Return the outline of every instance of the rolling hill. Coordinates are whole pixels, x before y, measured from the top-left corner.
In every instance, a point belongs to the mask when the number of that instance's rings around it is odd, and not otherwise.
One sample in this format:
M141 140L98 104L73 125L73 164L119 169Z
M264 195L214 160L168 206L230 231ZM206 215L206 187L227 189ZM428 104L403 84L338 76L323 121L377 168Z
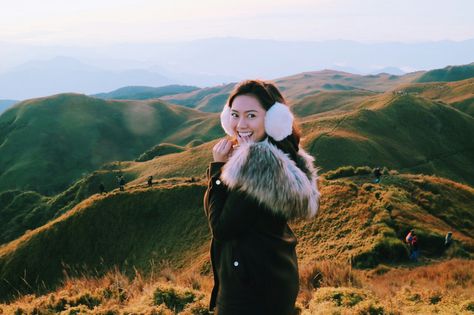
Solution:
M193 86L171 85L160 87L134 86L125 87L106 93L102 93L91 95L92 96L103 99L118 99L141 100L150 99L162 97L168 95L191 92L199 88Z
M302 145L316 157L316 163L324 173L344 165L363 166L384 166L412 173L434 174L474 186L474 172L472 166L474 159L474 150L472 142L474 135L474 118L449 106L428 100L422 97L411 95L395 95L389 92L383 95L378 94L353 104L345 111L330 110L304 117L300 119L303 137ZM137 181L145 182L147 176L152 175L156 178L201 176L212 157L211 153L214 142L210 142L186 151L159 157L143 163L131 162L122 170L134 175ZM350 109L352 105L356 109Z
M63 94L20 102L0 116L0 303L25 293L48 293L72 277L80 276L98 282L95 278L117 270L132 278L172 267L180 274L190 274L210 278L209 251L210 235L202 207L202 200L205 189L205 170L212 157L211 151L218 138L223 136L217 114L233 84L162 97L158 100L106 100L75 94ZM310 266L315 274L307 276L311 284L324 261L348 264L350 274L353 269L368 275L364 285L373 285L386 274L395 278L386 280L393 284L414 266L407 261L407 249L403 239L409 229L415 228L419 236L423 259L420 264L450 264L453 257L474 260L474 157L473 78L451 82L413 82L423 74L415 73L399 76L385 74L361 76L328 70L301 74L277 80L302 126L302 146L316 157L316 165L320 168L321 210L314 220L290 223L299 240L297 248L300 267ZM327 305L366 295L357 288L347 289L334 282L333 287L313 292L306 308L326 310ZM454 267L425 266L436 271L451 267L453 280L442 285L469 288L469 276L459 271L466 263L455 260ZM46 308L46 299L63 310L68 308L60 303L74 298L45 297L40 304ZM373 166L385 167L381 183L375 184L371 175ZM127 182L125 192L118 191L115 177L124 174ZM444 235L449 231L453 232L454 244L448 251L444 247ZM92 296L104 297L99 289L84 298L87 303L95 303ZM416 293L407 293L402 300L413 306ZM107 193L98 195L98 183L104 183ZM146 178L151 175L155 178L153 187L147 187ZM428 305L439 295L429 292ZM366 313L377 313L375 308L368 306ZM182 105L170 105L174 98ZM0 312L10 309L0 304Z
M448 66L442 69L431 70L425 73L416 80L418 82L422 82L457 81L468 79L474 77L474 63L466 65L454 66Z
M4 301L14 294L36 291L45 292L60 284L64 269L70 276L86 274L93 271L95 275L103 274L115 266L127 273L134 273L134 267L146 273L152 265L165 260L178 269L209 273L208 254L210 235L201 204L206 184L202 182L190 183L181 182L170 184L163 183L152 188L129 185L124 193L116 191L103 196L95 195L81 202L67 213L39 228L29 232L16 240L0 247L0 277L3 281L0 287L0 295ZM446 231L453 231L455 242L451 256L472 257L474 250L474 215L473 211L474 190L470 187L437 177L399 174L394 170L384 175L380 184L373 184L369 168L361 168L356 176L345 177L343 168L333 172L331 180L322 179L322 199L320 212L314 220L294 222L292 226L299 239L298 254L301 265L316 259L351 260L356 268L373 267L380 263L394 264L407 261L407 250L401 240L409 228L416 228L421 241L423 256L438 257L444 253L443 242Z
M296 102L308 96L313 96L320 92L354 91L355 96L365 93L382 92L392 89L401 84L412 82L422 74L421 72L410 73L402 76L391 75L384 73L373 75L362 76L333 70L325 70L321 71L307 72L274 80L279 89L282 91L291 104ZM161 98L168 102L195 108L207 112L220 112L235 84L229 84L220 87L206 88L188 93L168 96Z
M81 176L98 168L104 163L120 160L133 160L145 151L162 142L166 142L178 145L184 145L197 140L205 142L222 135L216 115L205 113L177 105L170 105L158 100L152 101L107 101L76 94L61 94L53 96L21 102L0 116L0 191L9 189L32 190L48 195L54 195L65 189Z
M450 105L461 111L462 111L474 117L474 78L452 82L439 82L419 83L415 83L404 86L404 84L397 89L396 93L401 94L405 94L418 95L434 101L442 102Z

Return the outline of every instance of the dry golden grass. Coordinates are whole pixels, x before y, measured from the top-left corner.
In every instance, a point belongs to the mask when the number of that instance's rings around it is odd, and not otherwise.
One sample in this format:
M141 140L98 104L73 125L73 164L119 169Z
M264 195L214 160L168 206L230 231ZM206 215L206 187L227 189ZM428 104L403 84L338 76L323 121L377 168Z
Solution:
M199 288L208 288L211 279L206 279L198 275L178 275L163 262L160 271L145 277L137 271L133 278L129 278L116 269L101 277L84 276L79 278L66 277L62 286L54 292L40 296L26 295L9 304L0 304L0 314L133 314L176 314L175 310L180 310L179 314L207 314L208 295Z
M474 260L451 259L422 266L392 268L384 265L372 270L353 270L349 262L333 261L317 261L300 267L300 291L296 305L300 315L319 314L470 314L474 311ZM141 314L145 315L160 314L208 314L207 308L213 281L211 275L205 276L196 271L178 273L165 261L156 266L156 271L145 277L137 271L134 277L129 278L116 269L101 277L84 276L80 278L66 277L62 286L54 292L41 296L25 295L10 304L0 304L0 314Z

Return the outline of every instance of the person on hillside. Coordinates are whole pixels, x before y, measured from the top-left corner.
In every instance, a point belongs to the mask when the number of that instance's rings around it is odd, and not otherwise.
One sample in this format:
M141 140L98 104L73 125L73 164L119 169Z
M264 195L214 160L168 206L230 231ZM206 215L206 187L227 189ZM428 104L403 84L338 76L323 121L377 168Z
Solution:
M408 245L409 249L409 257L411 260L412 254L412 250L413 252L412 246L412 242L414 231L415 230L410 230L408 234L406 235L405 239L405 243Z
M103 183L101 182L99 186L99 191L101 195L105 193L105 187Z
M153 183L153 176L149 176L147 180L148 187L152 187Z
M124 177L122 176L124 175L121 175L117 177L118 182L120 191L124 191L125 181Z
M294 307L299 288L298 264L295 248L298 241L287 222L299 218L312 218L319 209L320 195L317 184L317 172L313 165L314 159L299 146L300 134L296 128L293 116L283 97L274 84L258 80L250 80L239 83L231 94L221 114L221 125L230 138L223 138L213 146L213 160L207 170L208 185L204 198L204 206L212 236L210 255L215 284L211 294L209 309L219 315L246 314L258 314L287 315L294 314Z
M405 239L405 240L409 247L410 251L409 259L416 262L418 258L419 254L419 249L418 238L414 230L410 230Z
M410 230L406 237L405 236L405 241L407 244L411 244L412 236L412 235L414 232L414 230Z
M452 239L452 232L447 232L446 236L445 237L445 244L444 242L445 249L448 249L451 245L453 240Z
M375 177L374 183L380 183L382 174L380 167L378 167L373 170L373 173Z
M412 235L411 245L412 251L411 259L415 262L419 261L418 260L419 254L419 247L418 238L415 232L413 232Z

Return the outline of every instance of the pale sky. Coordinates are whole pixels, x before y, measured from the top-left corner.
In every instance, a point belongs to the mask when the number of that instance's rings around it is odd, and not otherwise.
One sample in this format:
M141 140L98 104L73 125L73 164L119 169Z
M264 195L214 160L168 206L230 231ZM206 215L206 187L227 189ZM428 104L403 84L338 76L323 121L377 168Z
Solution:
M283 40L306 40L311 41L343 39L361 41L393 41L406 42L452 40L456 41L474 38L474 0L261 0L173 0L169 1L151 0L14 0L0 0L0 42L39 44L65 44L90 45L120 43L178 41L215 37L235 37Z

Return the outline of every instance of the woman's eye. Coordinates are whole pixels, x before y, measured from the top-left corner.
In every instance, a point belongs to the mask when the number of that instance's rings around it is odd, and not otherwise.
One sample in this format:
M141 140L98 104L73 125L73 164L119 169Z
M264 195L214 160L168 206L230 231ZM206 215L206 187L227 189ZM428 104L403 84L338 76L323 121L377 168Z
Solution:
M253 114L248 114L248 117L250 118L254 118L257 117Z
M231 116L235 118L236 118L239 116L235 113L231 113Z

